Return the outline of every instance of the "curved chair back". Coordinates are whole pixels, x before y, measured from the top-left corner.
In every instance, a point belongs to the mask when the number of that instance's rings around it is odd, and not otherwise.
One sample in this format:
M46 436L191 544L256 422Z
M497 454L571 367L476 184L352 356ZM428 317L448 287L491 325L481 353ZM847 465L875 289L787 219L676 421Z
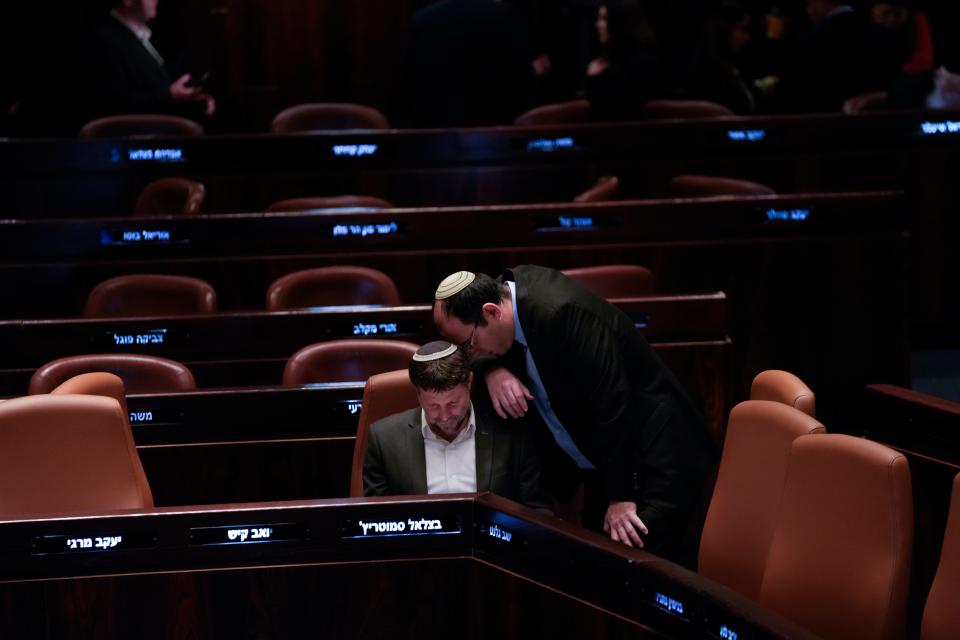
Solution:
M354 195L342 195L338 196L310 197L287 199L281 200L273 203L267 207L266 212L306 211L331 209L354 208L372 209L393 208L393 204L386 200L374 196Z
M767 185L751 181L731 178L690 174L681 174L673 177L667 186L672 196L681 197L737 196L776 195L775 191Z
M216 293L211 285L200 279L182 276L147 274L132 274L109 279L98 284L89 294L83 312L84 317L125 317L214 313L217 308Z
M410 380L408 371L405 369L373 375L367 381L362 399L362 406L359 418L354 451L350 488L350 497L363 497L363 463L367 448L370 424L396 413L416 407L419 403L415 388Z
M768 400L785 404L799 410L812 417L816 417L815 402L815 395L801 379L789 372L780 370L767 370L760 373L754 378L751 386L750 395L750 400Z
M194 390L196 386L194 376L186 366L176 361L154 356L130 354L90 354L65 357L48 363L37 369L31 378L28 391L29 395L53 392L58 386L66 384L70 379L80 375L96 372L112 373L121 379L127 393L156 393Z
M386 116L377 109L363 105L347 103L306 103L287 108L276 115L271 124L271 133L291 133L326 130L369 129L389 129L390 125Z
M590 102L582 98L558 103L543 105L524 112L515 118L514 125L519 126L527 126L561 124L571 124L587 122L591 121L591 107Z
M364 339L343 339L313 344L300 349L289 358L283 371L283 384L289 386L317 383L363 381L376 374L406 368L418 348L414 343L398 340Z
M957 605L957 593L960 593L960 474L954 478L951 500L941 553L936 574L924 607L920 636L921 640L950 640L960 637L960 609Z
M648 101L641 110L641 118L646 119L689 119L734 116L734 112L726 106L712 102L700 100L683 100L664 99Z
M794 440L803 435L824 433L824 426L809 416L783 404L762 400L751 400L735 405L730 415L715 487L710 503L700 542L698 572L756 601L759 596L765 565L781 502L783 483L786 477L790 452Z
M13 399L0 403L0 493L0 520L62 512L101 512L105 510L148 508L154 506L150 489L134 445L127 418L117 401L111 398L91 395L41 395Z
M276 310L325 306L371 305L400 306L399 293L392 279L384 273L370 268L355 266L333 266L302 270L283 276L269 285L266 296L266 306L268 310Z
M171 215L184 215L189 216L196 215L200 210L205 198L206 192L205 186L198 181L177 177L157 179L147 184L138 196L134 209L134 214L138 216Z
M129 415L126 399L126 392L123 381L120 377L114 374L105 372L93 372L77 375L68 379L48 392L52 395L74 395L78 394L87 395L105 396L117 400L120 405L124 415Z
M618 176L604 176L600 178L589 188L575 197L573 202L595 202L616 200L620 193L620 182Z
M585 287L600 296L607 299L645 296L655 293L656 283L654 274L647 268L637 265L617 264L613 265L602 265L562 270L564 274L577 281Z
M91 138L126 137L194 136L203 134L205 129L199 124L184 117L160 114L129 114L104 117L86 123L79 132L80 137Z
M765 568L759 603L793 621L826 640L836 639L891 640L904 638L913 534L913 505L910 472L904 455L878 443L847 435L829 434L798 437L793 444L780 510Z

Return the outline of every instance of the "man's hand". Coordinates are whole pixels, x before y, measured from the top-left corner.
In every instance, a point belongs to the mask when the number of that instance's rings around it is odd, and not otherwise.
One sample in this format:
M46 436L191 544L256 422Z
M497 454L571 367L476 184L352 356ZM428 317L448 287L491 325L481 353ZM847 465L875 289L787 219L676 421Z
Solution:
M523 416L528 410L528 400L534 399L526 386L522 384L518 378L505 368L498 367L493 369L487 374L485 379L490 397L495 410L500 417L505 419L509 416L516 418Z
M183 102L196 101L201 92L200 88L189 86L192 75L188 73L181 76L170 85L169 91L174 101L179 102Z
M644 544L640 536L641 533L645 535L649 533L647 527L637 515L636 503L628 501L621 502L611 502L606 513L603 529L614 540L632 547L642 548Z

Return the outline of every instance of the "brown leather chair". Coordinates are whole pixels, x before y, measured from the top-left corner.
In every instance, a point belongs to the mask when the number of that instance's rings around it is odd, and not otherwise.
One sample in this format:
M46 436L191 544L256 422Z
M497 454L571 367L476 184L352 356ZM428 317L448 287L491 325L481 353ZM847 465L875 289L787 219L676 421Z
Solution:
M364 381L374 374L406 368L419 346L408 341L377 339L344 339L317 343L300 349L289 358L283 372L283 384L290 386L318 383Z
M394 208L393 204L386 200L374 196L354 195L342 195L338 196L310 197L287 199L275 202L268 206L266 212L306 211L345 208L358 208L371 209Z
M268 310L276 310L325 306L371 305L400 306L400 296L392 279L383 272L359 266L331 266L294 272L275 280L268 288L266 296L266 306Z
M655 293L656 283L654 274L647 268L637 265L615 264L568 269L561 271L566 275L603 298L610 299L644 296Z
M875 442L838 433L798 437L793 444L779 512L767 560L758 603L795 622L824 639L895 640L904 638L913 536L913 508L910 472L905 455Z
M660 100L651 100L644 104L640 114L642 119L691 119L735 116L734 112L726 106L712 102L700 100L685 100L664 99Z
M90 138L149 137L174 136L195 136L204 134L204 128L199 124L184 117L160 114L130 114L104 117L86 123L79 132L80 137Z
M73 395L77 394L106 396L117 400L126 416L128 412L126 398L126 391L122 379L117 375L105 372L93 372L78 375L68 379L48 392L52 395Z
M957 605L957 595L960 591L960 474L954 478L950 507L937 571L924 607L920 636L921 640L951 640L960 637L960 609Z
M152 393L194 390L196 386L194 377L189 369L179 362L155 356L128 354L90 354L65 357L46 364L37 369L31 378L28 390L30 395L54 392L56 388L67 384L71 379L81 375L96 372L105 372L114 374L122 380L125 390L130 393ZM83 383L93 384L92 380ZM73 384L81 384L75 380Z
M775 191L766 185L752 181L730 178L690 174L674 176L667 187L671 195L677 197L743 196L776 195Z
M767 370L758 374L752 381L750 393L750 400L768 400L785 404L799 410L812 417L816 417L815 402L815 395L801 379L789 372L780 370Z
M575 197L573 202L580 202L584 203L595 202L616 200L620 193L620 182L618 176L604 176L600 178L589 188Z
M40 395L13 399L0 403L0 493L0 518L9 519L64 512L100 512L110 510L151 508L153 504L151 492L134 444L127 417L115 399L91 395Z
M271 132L276 134L328 130L367 129L389 129L390 125L386 116L377 109L364 105L345 103L307 103L293 106L283 110L274 117L271 126Z
M362 403L355 443L350 488L350 497L363 497L363 463L367 448L369 428L372 423L396 413L417 407L419 403L415 388L410 380L408 372L406 368L400 370L392 371L371 376L367 381L362 398Z
M544 105L529 110L516 117L513 125L520 126L528 126L562 124L574 124L592 121L590 102L582 98L563 102Z
M132 274L109 279L98 284L88 295L83 312L84 317L129 317L159 315L180 315L214 313L217 308L216 293L211 285L200 279L182 276L147 274Z
M766 559L776 522L792 444L797 437L825 432L824 426L809 416L783 404L764 400L750 400L739 404L731 411L715 486L701 537L698 568L699 573L754 600L759 597Z
M157 179L147 184L138 196L134 209L134 215L141 216L183 215L188 216L196 215L200 210L205 198L206 192L205 186L198 181L177 177Z

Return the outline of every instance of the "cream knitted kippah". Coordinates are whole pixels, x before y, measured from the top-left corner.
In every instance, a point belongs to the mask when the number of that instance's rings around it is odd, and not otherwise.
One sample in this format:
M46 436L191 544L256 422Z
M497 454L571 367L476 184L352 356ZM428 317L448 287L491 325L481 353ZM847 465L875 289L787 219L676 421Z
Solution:
M438 287L435 294L435 299L442 300L449 298L463 290L473 282L476 277L474 273L467 271L458 271L444 278Z
M420 347L412 357L413 360L419 362L426 362L441 359L455 353L458 347L456 345L443 341L433 341Z

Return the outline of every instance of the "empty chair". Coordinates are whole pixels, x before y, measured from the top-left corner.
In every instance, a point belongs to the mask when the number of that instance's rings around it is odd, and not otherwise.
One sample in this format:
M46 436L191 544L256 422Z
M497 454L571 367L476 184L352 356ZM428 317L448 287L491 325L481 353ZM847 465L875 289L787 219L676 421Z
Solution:
M99 512L110 510L148 508L153 506L151 492L134 444L127 417L115 399L91 395L39 395L13 399L0 403L0 494L0 518L7 519L62 512Z
M309 197L286 199L275 202L268 206L266 211L270 212L281 211L303 211L350 208L373 209L392 208L394 205L388 201L374 196L354 195L341 195L337 196Z
M574 202L583 202L585 203L615 200L620 194L620 182L618 176L603 176L596 181L591 187L579 194L574 198Z
M951 640L960 637L960 609L956 602L958 590L960 586L960 474L954 480L948 517L937 571L924 607L920 636L921 640Z
M283 374L283 385L299 385L315 383L364 381L373 375L407 367L418 346L410 342L398 340L364 339L342 339L312 344L299 350L288 359Z
M182 276L147 274L133 274L109 279L98 284L88 295L83 312L84 317L129 317L159 315L177 315L211 313L217 310L216 293L211 285L200 279Z
M76 394L105 396L117 400L120 405L124 415L128 415L128 411L126 399L126 390L122 379L115 374L104 372L81 373L68 379L48 392L53 395Z
M400 296L392 279L381 271L357 266L331 266L294 272L275 280L268 288L266 296L266 306L268 310L274 310L328 306L344 306L367 305L399 306Z
M767 370L758 374L752 381L750 393L750 400L768 400L789 405L812 417L816 417L815 404L815 395L803 381L792 373L780 370Z
M808 629L826 640L856 638L864 640L890 640L904 638L913 533L913 508L910 472L904 455L878 443L846 435L824 434L799 437L794 441L775 528L766 563L759 603Z
M130 114L104 117L88 122L80 129L79 136L89 138L124 137L192 136L202 135L205 129L199 124L184 117L160 114Z
M775 191L766 185L751 181L739 179L691 174L673 176L668 186L669 193L676 197L741 196L775 195Z
M663 99L647 101L641 110L641 119L689 119L734 116L734 112L726 106L712 102L700 100L684 100Z
M369 129L387 129L391 127L386 116L377 109L364 105L345 103L307 103L293 106L283 110L274 117L271 124L271 133L291 133L326 130Z
M534 108L523 113L515 118L514 125L519 126L550 125L555 124L573 124L591 121L591 104L585 99L576 99L559 103L549 104Z
M654 274L647 268L637 265L616 264L586 267L562 270L564 274L578 282L598 295L608 299L646 296L655 293L656 283Z
M759 598L765 565L780 506L792 443L800 436L824 433L824 426L809 416L783 404L764 400L750 400L739 404L731 411L716 482L702 533L699 551L698 572L754 600Z
M370 425L380 419L418 406L417 392L409 377L408 371L405 369L392 371L371 376L367 381L362 398L362 406L359 418L354 450L350 489L350 496L355 497L363 496L363 463L367 448Z
M206 192L205 186L200 182L186 178L173 177L157 179L147 184L138 196L134 209L134 214L140 216L165 215L196 215L200 210L205 198Z
M192 390L196 388L195 378L184 364L168 359L154 356L129 354L89 354L72 356L55 360L38 368L31 378L28 390L29 395L49 393L72 378L81 374L96 372L112 373L121 379L127 392L132 393L154 393Z

